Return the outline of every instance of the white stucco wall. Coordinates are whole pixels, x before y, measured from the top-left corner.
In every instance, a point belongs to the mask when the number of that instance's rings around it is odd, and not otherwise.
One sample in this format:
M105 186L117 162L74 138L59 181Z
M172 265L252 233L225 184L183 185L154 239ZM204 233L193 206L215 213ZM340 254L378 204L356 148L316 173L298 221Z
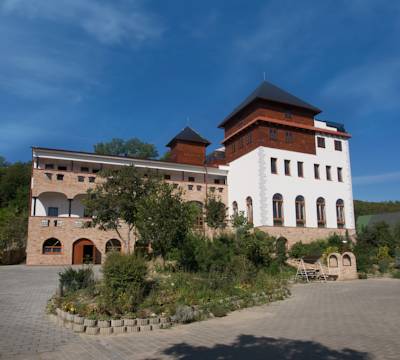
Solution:
M279 193L283 196L284 226L296 227L295 208L295 197L301 195L305 198L306 222L306 227L317 227L316 201L319 196L325 198L326 228L337 228L336 209L336 201L341 198L344 202L346 228L354 229L353 201L348 141L340 139L342 143L342 151L334 151L334 137L323 135L317 135L325 138L326 148L320 148L316 147L317 151L316 155L263 147L258 148L238 159L230 163L228 175L230 214L232 214L231 204L235 199L238 203L239 211L246 211L246 205L245 200L247 196L252 196L253 200L254 222L255 227L264 225L273 226L272 201L274 193ZM278 174L271 174L271 158L277 158ZM284 172L284 160L290 160L291 176L286 176ZM304 177L300 178L297 174L297 161L303 162ZM314 179L314 164L320 164L320 180ZM326 166L331 166L332 182L326 179ZM338 182L337 175L337 167L342 167L343 182Z

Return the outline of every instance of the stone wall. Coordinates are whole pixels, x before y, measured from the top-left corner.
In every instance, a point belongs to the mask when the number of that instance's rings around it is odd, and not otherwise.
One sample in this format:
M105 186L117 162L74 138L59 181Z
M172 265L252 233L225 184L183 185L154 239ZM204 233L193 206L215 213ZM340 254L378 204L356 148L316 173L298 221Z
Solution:
M287 239L288 249L295 243L300 241L304 243L309 243L315 240L324 239L334 234L342 235L344 236L346 232L346 229L330 228L315 228L303 227L305 228L297 227L280 227L262 226L257 228L273 236L278 237L283 237ZM350 237L354 237L355 233L355 229L348 229Z

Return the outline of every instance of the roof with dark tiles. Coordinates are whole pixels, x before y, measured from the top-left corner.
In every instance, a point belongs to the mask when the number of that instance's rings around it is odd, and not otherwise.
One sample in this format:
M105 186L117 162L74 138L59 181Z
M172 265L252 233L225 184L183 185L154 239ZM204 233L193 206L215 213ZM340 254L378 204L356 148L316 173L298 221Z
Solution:
M267 81L263 81L240 105L219 124L220 128L224 126L229 120L241 110L251 103L256 99L260 99L288 105L308 110L315 115L319 114L322 110L289 93L282 89Z
M170 147L176 142L181 141L195 143L203 144L206 146L210 145L210 142L195 131L189 127L187 126L179 133L165 146Z

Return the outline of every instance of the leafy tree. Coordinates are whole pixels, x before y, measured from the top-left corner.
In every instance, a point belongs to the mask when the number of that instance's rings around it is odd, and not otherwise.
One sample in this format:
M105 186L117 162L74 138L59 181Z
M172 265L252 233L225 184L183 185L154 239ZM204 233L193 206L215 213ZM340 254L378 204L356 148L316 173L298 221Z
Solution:
M0 168L3 167L5 167L9 165L5 158L4 157L0 155Z
M221 200L219 196L218 198L213 194L209 194L206 200L205 207L205 220L208 226L213 229L222 229L226 227L226 211L227 209L225 205Z
M167 161L169 161L171 158L171 151L166 151L160 158L160 160Z
M124 242L129 253L131 246L131 240L138 218L138 208L140 200L147 197L155 186L159 180L151 176L145 179L133 166L128 166L117 169L109 169L102 171L99 175L105 180L98 184L94 189L89 189L84 203L88 212L93 215L92 224L103 230L114 230L122 241ZM123 225L127 226L127 231L124 235L121 230Z
M354 200L354 210L356 219L362 215L371 215L380 213L395 212L400 211L400 201L394 201L374 202L370 202L358 200Z
M244 211L241 211L231 216L231 223L234 228L235 228L236 232L237 239L240 235L248 233L248 232L253 226L253 224L248 222L247 218L245 215Z
M154 252L159 255L165 260L169 251L175 246L179 246L188 234L194 222L196 212L192 204L183 201L181 191L176 191L170 184L163 182L159 182L146 197L141 198L138 209L138 218L137 225L141 238L152 245Z
M133 138L125 140L119 138L115 138L108 142L100 142L94 145L94 149L95 153L105 155L118 155L125 154L129 156L141 158L146 159L152 159L157 157L158 153L156 147L152 144L146 143L137 138Z
M18 211L28 208L29 190L31 171L31 163L22 163L18 162L0 169L0 207L6 207L12 204L13 206L18 208Z

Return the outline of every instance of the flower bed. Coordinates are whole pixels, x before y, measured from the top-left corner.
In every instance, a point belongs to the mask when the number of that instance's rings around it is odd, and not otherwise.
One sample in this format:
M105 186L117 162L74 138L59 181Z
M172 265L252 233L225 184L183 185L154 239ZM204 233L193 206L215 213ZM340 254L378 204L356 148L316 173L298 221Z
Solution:
M227 307L233 310L252 306L265 304L273 301L282 300L291 294L287 288L283 288L275 291L271 294L266 294L265 292L255 293L246 298L234 296L219 300L214 308L215 313L209 313L205 314L204 311L197 306L183 306L178 310L176 314L170 317L166 316L154 316L147 318L131 318L106 320L86 318L76 314L56 308L57 322L59 325L72 330L77 333L84 333L88 335L113 335L128 333L140 333L147 332L159 329L169 329L175 324L180 322L191 322L193 315L199 319L205 319L211 317L225 316L225 312L222 313L218 312L218 304L223 310ZM186 321L183 317L186 312Z

